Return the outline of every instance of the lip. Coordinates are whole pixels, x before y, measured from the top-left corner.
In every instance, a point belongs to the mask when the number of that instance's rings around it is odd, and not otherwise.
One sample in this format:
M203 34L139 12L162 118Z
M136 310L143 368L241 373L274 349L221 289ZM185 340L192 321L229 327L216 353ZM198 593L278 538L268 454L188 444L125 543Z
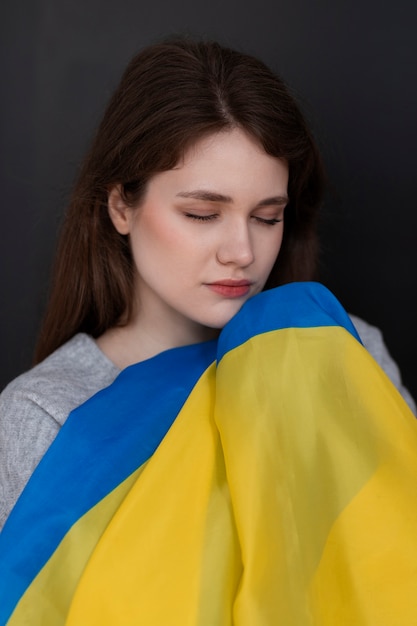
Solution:
M252 283L247 280L241 280L225 279L211 283L207 283L207 287L211 290L220 295L224 297L231 298L237 298L242 297L248 294L250 290Z

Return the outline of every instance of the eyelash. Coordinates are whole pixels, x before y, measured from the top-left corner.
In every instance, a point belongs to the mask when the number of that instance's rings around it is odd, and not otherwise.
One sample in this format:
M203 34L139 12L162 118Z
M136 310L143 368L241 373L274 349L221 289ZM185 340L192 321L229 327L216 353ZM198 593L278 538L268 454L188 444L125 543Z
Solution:
M198 215L187 213L186 212L185 216L192 219L199 221L205 222L212 221L217 218L217 214L205 215ZM270 219L262 218L255 216L253 216L256 221L260 224L268 226L272 226L283 221L282 219Z
M256 217L255 218L259 223L264 224L270 226L272 226L283 221L282 219L268 219Z
M218 217L217 216L216 214L208 215L196 215L194 214L186 213L185 216L192 219L200 221L211 221Z

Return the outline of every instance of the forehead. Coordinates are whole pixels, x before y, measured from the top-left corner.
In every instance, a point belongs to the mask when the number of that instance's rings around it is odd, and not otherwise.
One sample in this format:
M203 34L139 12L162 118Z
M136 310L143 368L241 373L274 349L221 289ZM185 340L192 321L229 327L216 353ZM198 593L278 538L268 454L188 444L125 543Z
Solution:
M233 195L239 190L246 193L250 190L260 190L264 187L273 187L270 191L274 193L285 193L288 180L288 167L285 161L267 154L259 142L242 130L237 128L231 130L219 132L201 138L186 149L185 153L174 168L155 175L151 181L155 184L168 184L183 186L185 191L190 185L208 189L213 188L223 193Z
M193 161L201 159L221 158L225 155L231 152L246 152L263 156L268 156L260 142L243 129L236 127L237 128L227 129L209 134L205 134L204 136L189 144L186 148L176 167L182 167Z

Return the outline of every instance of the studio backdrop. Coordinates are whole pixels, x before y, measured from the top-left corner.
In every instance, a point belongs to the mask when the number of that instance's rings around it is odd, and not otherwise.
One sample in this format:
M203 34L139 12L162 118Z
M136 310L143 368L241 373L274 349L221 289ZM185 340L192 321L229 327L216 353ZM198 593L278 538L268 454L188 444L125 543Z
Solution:
M118 0L86 0L77 3L64 0L4 0L2 5L0 130L1 150L1 288L0 329L1 335L0 388L30 365L35 341L47 295L51 264L59 228L78 167L110 95L130 57L142 47L170 34L187 34L217 39L223 43L258 56L286 79L310 121L323 152L330 185L322 215L322 281L332 289L347 309L381 328L391 353L400 366L405 383L417 398L417 243L416 176L417 166L417 38L415 34L417 6L413 1L390 3L366 0L360 3L301 0L210 0Z

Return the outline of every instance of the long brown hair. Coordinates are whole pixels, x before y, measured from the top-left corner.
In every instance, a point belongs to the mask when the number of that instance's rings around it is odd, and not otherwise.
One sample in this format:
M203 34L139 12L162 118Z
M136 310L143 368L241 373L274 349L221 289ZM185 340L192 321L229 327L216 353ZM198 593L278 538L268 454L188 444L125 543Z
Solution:
M97 337L110 327L130 321L133 299L133 269L128 239L117 232L110 221L107 204L108 190L119 184L126 201L133 206L139 202L151 175L175 167L186 148L205 135L238 126L258 140L268 154L285 159L289 165L289 204L286 209L283 244L277 261L268 280L266 288L292 281L309 280L315 277L317 251L316 218L323 192L323 171L320 156L310 131L293 97L284 82L254 57L223 47L215 42L199 42L176 38L146 48L131 60L108 106L76 183L64 223L58 248L50 297L35 356L37 363L79 331Z

